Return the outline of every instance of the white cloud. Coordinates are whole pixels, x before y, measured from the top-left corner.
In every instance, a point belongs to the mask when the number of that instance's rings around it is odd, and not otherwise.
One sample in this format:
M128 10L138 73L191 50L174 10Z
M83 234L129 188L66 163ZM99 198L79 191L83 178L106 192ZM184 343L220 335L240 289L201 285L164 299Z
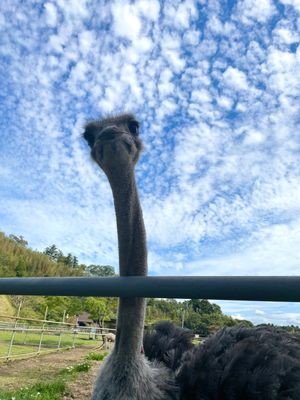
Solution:
M138 14L136 9L133 5L125 4L115 4L112 10L113 18L113 28L116 35L122 37L132 40L137 38L140 33L142 25Z
M223 75L225 83L237 90L244 90L248 89L248 85L247 78L244 72L239 70L239 69L229 66L226 70Z
M191 20L197 16L197 9L193 1L185 1L178 4L165 3L164 8L164 15L166 19L166 23L175 27L175 29L181 29L185 28L185 29L189 28Z
M142 16L153 21L157 21L159 17L160 9L160 5L159 1L155 0L150 0L152 1L146 0L136 1L135 6L136 8Z
M80 33L79 36L78 41L79 39L79 45L80 49L84 56L88 53L92 51L94 52L97 48L97 42L95 39L95 33L92 31L84 31Z
M243 320L246 318L244 317L240 314L234 314L232 315L231 316L231 317L237 320Z
M251 20L256 22L257 21L262 23L267 21L273 15L276 13L276 9L272 0L245 0L243 1L239 1L237 6L238 10L238 14L241 19L244 23L249 23Z
M300 11L300 0L281 0L281 4L282 2L283 4L292 6L298 11Z
M265 139L263 134L260 132L255 130L252 130L248 131L244 141L244 144L248 145L259 144L263 142L264 142Z
M230 110L232 108L233 102L231 98L226 96L219 96L217 99L218 105L227 110Z
M277 34L280 40L285 43L289 45L299 40L299 34L298 32L294 32L288 28L284 27L280 27L282 28L279 28L274 32L276 36Z
M55 27L57 24L57 20L58 16L57 15L57 11L56 6L52 3L47 2L44 6L45 10L45 14L46 20L47 25L51 27Z

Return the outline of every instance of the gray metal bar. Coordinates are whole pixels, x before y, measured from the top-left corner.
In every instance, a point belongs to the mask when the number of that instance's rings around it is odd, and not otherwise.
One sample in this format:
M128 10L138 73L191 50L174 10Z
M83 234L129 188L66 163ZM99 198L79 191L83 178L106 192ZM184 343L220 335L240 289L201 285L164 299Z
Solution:
M300 302L300 276L261 276L257 277L247 276L212 276L192 277L188 276L162 277L133 277L115 277L93 278L89 277L39 278L0 278L0 294L31 295L62 296L88 296L111 297L145 297L174 298L196 298L226 300L246 300L296 302Z

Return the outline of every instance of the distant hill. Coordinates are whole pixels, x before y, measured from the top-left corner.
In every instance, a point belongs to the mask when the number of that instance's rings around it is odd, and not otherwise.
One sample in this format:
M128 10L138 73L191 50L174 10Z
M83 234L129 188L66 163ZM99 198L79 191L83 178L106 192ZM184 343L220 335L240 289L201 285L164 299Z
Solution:
M79 264L77 257L69 253L66 255L54 244L49 246L42 252L33 250L28 247L28 243L22 236L10 235L0 232L0 277L28 277L88 276L108 276L115 275L114 268L110 266ZM76 316L83 311L92 312L98 315L101 308L102 314L98 316L103 319L116 312L116 306L113 307L109 306L111 300L107 299L96 299L92 302L91 298L66 297L42 296L0 296L0 315L15 315L16 311L21 300L23 304L20 316L34 318L43 318L46 307L48 307L48 319L61 320L65 310L71 321L76 321ZM114 310L109 313L109 309Z
M2 232L0 232L0 277L7 277L44 276L79 276L85 274L84 267L78 265L74 268L70 263L70 256L65 256L60 252L61 257L59 260L55 260L45 253L35 251L27 247L27 243L22 236L17 236L13 235L7 236Z

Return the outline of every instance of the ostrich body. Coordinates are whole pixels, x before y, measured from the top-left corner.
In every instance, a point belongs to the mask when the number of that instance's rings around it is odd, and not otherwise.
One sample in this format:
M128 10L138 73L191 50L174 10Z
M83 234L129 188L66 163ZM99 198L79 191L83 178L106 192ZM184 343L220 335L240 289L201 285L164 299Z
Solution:
M193 336L189 330L177 327L170 323L164 322L156 325L156 331L145 335L144 342L145 355L150 359L162 362L175 373L176 381L180 388L180 400L300 400L300 338L280 330L270 327L242 328L243 327L224 328L208 338L202 345L193 346L191 340Z
M92 400L258 400L300 400L300 339L296 336L266 328L224 328L206 340L204 344L197 346L192 345L193 334L188 330L176 327L168 322L157 325L156 332L145 336L144 347L147 358L141 352L145 312L145 300L141 298L121 298L119 302L116 339L114 349L102 366L94 388ZM86 127L84 137L90 145L92 157L107 176L112 189L116 214L119 249L120 276L145 276L147 272L147 254L145 229L135 181L134 169L142 147L139 137L138 124L133 115L126 114L89 123Z
M138 136L138 123L131 113L90 123L85 128L84 137L92 149L91 153L93 158L107 176L113 193L117 224L119 252L119 268L121 276L147 276L147 254L145 229L135 179L134 169L141 150L142 144ZM150 363L141 352L143 336L145 309L145 298L122 298L119 300L116 339L114 349L102 366L94 388L92 400L177 400L178 392L173 372L162 364Z

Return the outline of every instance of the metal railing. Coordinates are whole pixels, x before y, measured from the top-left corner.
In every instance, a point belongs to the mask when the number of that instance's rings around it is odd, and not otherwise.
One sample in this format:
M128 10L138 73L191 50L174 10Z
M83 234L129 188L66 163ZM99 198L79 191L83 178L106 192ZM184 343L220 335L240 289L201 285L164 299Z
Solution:
M217 300L238 300L267 301L300 302L300 276L202 276L144 277L130 276L132 277L113 277L93 278L89 277L37 278L0 278L0 294L60 296L87 296L110 297L184 298L188 299L195 298Z

